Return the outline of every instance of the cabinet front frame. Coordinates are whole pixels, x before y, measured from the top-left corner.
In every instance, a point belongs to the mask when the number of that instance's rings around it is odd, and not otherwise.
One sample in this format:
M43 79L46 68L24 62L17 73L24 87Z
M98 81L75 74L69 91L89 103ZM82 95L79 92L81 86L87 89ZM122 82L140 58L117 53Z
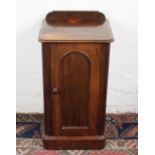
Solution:
M63 54L62 56L58 58L61 59L64 54L67 53L67 50L64 50L66 45L70 45L65 43L65 44L61 43L57 44L53 43L44 43L43 46L43 66L44 88L44 121L45 133L48 135L64 135L62 136L69 135L103 135L105 123L104 124L105 112L106 97L107 89L108 70L109 56L109 44L95 44L97 43L91 44L82 43L80 44L81 49L78 48L78 51L81 51L85 53L88 57L90 60L90 64L93 58L94 60L94 52L96 56L96 58L93 63L98 64L98 71L97 73L94 67L91 71L94 71L91 76L94 75L94 76L98 75L98 96L98 100L93 102L92 104L92 108L89 108L89 115L88 128L87 126L83 127L75 127L77 128L69 127L64 127L62 126L61 117L61 100L59 95L58 95L53 99L51 92L51 88L53 87L54 81L52 78L54 69L55 70L60 67L53 65L52 64L54 58L53 55L56 55L57 50L64 49L63 50ZM70 51L77 51L77 50L78 45L76 44L72 43L74 44L71 44L72 50L68 49ZM94 86L94 82L90 85ZM94 108L96 108L96 112L94 112ZM87 49L91 48L91 50L87 50ZM60 75L58 72L58 76ZM60 46L60 49L59 48L58 46ZM87 48L85 48L86 45ZM60 82L60 77L59 80ZM54 103L59 103L57 104Z

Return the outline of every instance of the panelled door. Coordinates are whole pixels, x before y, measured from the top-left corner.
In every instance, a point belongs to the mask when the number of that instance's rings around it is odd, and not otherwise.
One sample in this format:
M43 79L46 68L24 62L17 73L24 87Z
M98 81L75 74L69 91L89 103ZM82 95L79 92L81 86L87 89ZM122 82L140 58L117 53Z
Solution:
M85 135L97 135L96 123L97 125L97 115L100 99L100 60L101 44L87 44L81 43L83 44L71 43L56 43L51 45L51 72L52 106L52 117L53 131L53 135L71 136L72 135L76 136Z

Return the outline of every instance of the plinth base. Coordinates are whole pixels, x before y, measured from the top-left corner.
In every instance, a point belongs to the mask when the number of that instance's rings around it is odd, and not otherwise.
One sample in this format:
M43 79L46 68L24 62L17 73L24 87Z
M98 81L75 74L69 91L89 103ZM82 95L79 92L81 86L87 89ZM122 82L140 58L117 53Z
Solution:
M71 150L76 149L85 149L83 150L92 149L103 149L105 146L105 137L103 136L51 136L43 135L43 145L45 149L67 149Z

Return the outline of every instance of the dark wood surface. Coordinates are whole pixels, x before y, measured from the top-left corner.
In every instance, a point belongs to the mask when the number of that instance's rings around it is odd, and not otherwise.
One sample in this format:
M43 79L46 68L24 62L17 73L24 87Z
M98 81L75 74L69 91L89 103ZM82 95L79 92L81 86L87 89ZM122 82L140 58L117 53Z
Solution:
M105 42L110 43L114 41L110 25L109 24L108 20L106 20L104 24L99 26L77 26L79 27L73 26L64 26L66 27L58 26L52 26L48 24L45 20L43 20L39 37L39 41L42 42L80 42Z
M61 62L60 76L61 80L61 85L62 93L61 91L62 99L62 122L63 127L71 127L88 126L88 106L89 98L90 78L90 68L91 68L89 59L87 57L82 51L73 51L66 54L62 57L62 60L57 60ZM68 44L66 51L69 50L70 52L69 46ZM59 46L60 50L62 45ZM72 51L73 49L75 47L72 47ZM85 114L85 115L82 114L86 113Z
M45 20L43 24L40 35L40 40L42 44L43 71L44 105L44 121L43 142L45 149L100 149L104 148L105 142L104 133L105 123L106 103L108 76L110 44L113 40L112 34L107 20L102 25L92 25L92 27L87 25L79 25L75 26L67 25L60 26L64 21L74 17L79 18L76 12L73 16L64 15L60 20L61 22L57 25L48 24ZM58 17L62 16L61 13L49 19L57 22ZM97 19L101 20L99 16Z
M48 13L46 17L46 20L48 24L58 26L82 26L80 25L85 26L100 25L104 23L106 19L104 15L104 14L101 13L97 11L55 11Z
M74 150L81 149L85 150L92 149L103 149L105 146L105 140L104 136L51 136L43 135L43 145L45 149L59 149L57 150L62 149Z
M75 13L69 12L58 12L54 13L49 13L47 16L47 21L49 18L49 22L53 20L53 22L61 22L57 25L53 24L49 24L46 20L43 20L39 36L39 41L42 42L91 42L105 42L109 43L113 42L113 35L108 20L106 20L104 15L98 12L78 12L73 12ZM69 21L76 22L68 25ZM83 22L85 18L86 20L87 21ZM86 24L84 26L84 23L88 23Z
M52 58L51 65L53 73L52 79L53 85L52 87L58 87L62 90L61 94L55 95L53 100L57 100L53 104L54 111L58 111L54 115L53 120L58 122L57 123L53 122L55 125L55 134L60 135L70 135L92 134L96 134L96 128L95 126L96 122L97 106L99 102L98 94L99 94L100 70L99 65L99 53L101 50L101 44L76 44L53 44L51 49L58 52L52 53ZM69 59L67 66L64 64L64 60L68 60ZM65 124L64 128L65 127L70 127L63 130L63 124ZM79 127L84 127L80 129ZM95 111L95 113L92 112ZM65 120L65 122L62 121Z
M67 142L62 143L57 141L56 136L59 136L59 138L66 136L95 136L104 135L104 122L106 102L107 84L108 73L109 51L110 44L104 43L105 44L91 43L83 43L79 44L75 43L52 43L43 43L43 55L44 77L44 90L45 94L44 98L45 106L45 135L48 135L47 140L49 136L54 137L53 141L58 142L58 148L65 147ZM90 146L94 144L93 140L90 140ZM78 141L74 141L76 146L76 143L81 143ZM48 140L49 143L54 143ZM54 89L59 91L53 91ZM104 138L102 144L104 143Z

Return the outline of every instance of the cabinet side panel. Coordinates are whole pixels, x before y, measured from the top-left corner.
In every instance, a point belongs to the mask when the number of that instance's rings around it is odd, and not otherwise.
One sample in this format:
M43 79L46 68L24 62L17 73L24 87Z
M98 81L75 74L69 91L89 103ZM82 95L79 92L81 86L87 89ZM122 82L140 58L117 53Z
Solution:
M52 135L52 105L52 98L50 90L51 88L51 44L45 43L43 43L42 46L42 56L43 72L43 86L44 102L44 131L46 135Z
M110 46L110 44L108 43L104 43L106 44L102 44L102 47L100 53L100 80L101 78L100 83L100 99L98 109L97 115L98 113L97 120L97 134L99 135L103 135L104 133L105 125L106 109L107 90L108 82L108 78L109 62Z
M88 126L88 108L89 98L90 78L90 64L89 60L86 55L85 55L81 52L72 51L64 56L61 62L61 77L62 97L62 117L63 127L71 127Z

